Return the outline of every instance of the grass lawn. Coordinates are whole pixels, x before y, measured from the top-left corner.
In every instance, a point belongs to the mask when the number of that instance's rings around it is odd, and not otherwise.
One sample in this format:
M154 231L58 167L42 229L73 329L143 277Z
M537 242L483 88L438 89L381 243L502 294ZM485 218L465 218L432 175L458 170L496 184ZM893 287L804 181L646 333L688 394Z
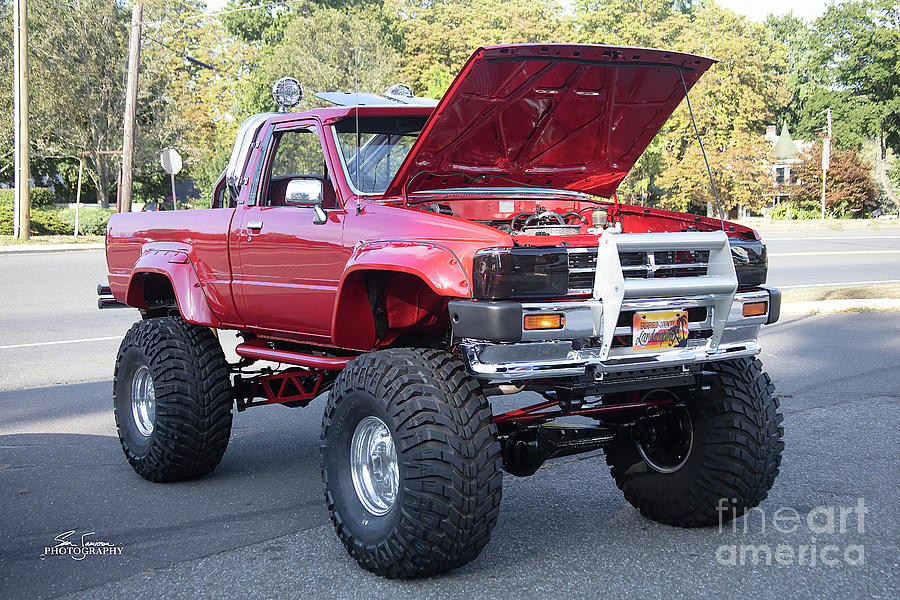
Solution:
M876 285L868 285L837 287L827 287L803 288L784 290L782 299L783 303L844 299L900 299L900 284L878 284Z

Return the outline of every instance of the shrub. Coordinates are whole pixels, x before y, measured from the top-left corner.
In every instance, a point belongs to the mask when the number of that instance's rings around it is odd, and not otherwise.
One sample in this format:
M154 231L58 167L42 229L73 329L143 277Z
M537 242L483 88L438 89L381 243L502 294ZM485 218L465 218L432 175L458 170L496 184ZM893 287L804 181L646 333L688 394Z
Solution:
M798 208L798 206L789 202L783 202L773 208L769 213L770 218L778 220L784 220L788 219L795 220L804 220L817 219L821 217L820 212L803 208ZM790 212L788 214L788 208L790 208Z
M30 216L30 230L33 235L71 235L74 231L72 227L58 217L55 213L39 210L32 210ZM14 223L14 211L12 207L8 206L0 206L0 235L12 235Z
M83 207L80 209L79 218L79 233L91 235L105 235L108 222L110 216L114 211L100 207ZM56 213L59 218L74 232L75 217L75 208L67 208L61 210Z
M55 196L50 189L36 187L31 189L30 193L31 201L31 209L49 210L54 208L55 204ZM0 190L0 206L13 208L15 199L15 188L5 188Z
M12 206L7 206L4 204L0 204L0 235L13 235L14 217L14 211Z
M55 214L50 212L36 210L32 210L30 217L30 228L32 233L36 235L70 235L74 232L73 228Z

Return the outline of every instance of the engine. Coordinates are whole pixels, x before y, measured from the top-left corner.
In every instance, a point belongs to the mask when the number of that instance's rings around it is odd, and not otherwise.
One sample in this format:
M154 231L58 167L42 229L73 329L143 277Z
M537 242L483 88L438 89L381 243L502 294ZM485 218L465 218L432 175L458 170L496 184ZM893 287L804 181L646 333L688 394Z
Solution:
M509 225L509 233L516 235L539 236L574 235L580 233L583 227L588 224L587 219L575 212L560 213L555 211L537 209L541 212L522 212L513 216Z
M537 204L533 212L526 211L518 212L508 218L493 218L488 220L472 219L477 222L494 227L514 236L557 236L576 235L581 233L598 234L618 223L612 223L605 207L593 207L590 211L590 218L586 217L587 210L579 212L549 210ZM449 204L428 203L421 206L422 210L448 215L454 215L454 209Z

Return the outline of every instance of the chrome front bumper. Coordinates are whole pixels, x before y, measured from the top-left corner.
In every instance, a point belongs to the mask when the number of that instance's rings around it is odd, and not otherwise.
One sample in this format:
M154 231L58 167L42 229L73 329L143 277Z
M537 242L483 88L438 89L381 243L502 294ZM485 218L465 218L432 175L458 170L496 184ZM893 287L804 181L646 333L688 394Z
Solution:
M598 335L595 327L592 332L586 328L587 316L603 312L598 300L522 304L522 313L551 311L564 313L566 324L572 323L577 328L555 334L571 338L513 343L494 343L469 338L462 340L461 345L470 372L476 377L495 382L590 375L601 381L605 374L702 363L756 355L761 350L756 340L760 326L777 318L775 296L765 289L736 293L719 345L714 348L710 338L689 339L686 347L662 351L636 351L629 347L612 347L604 360L600 346L581 347L580 340ZM708 307L705 321L689 323L689 331L709 330L714 319L711 297L704 295L684 298L660 298L622 301L621 311L647 311L680 310L698 307ZM765 315L746 317L742 315L743 303L769 301L769 311ZM614 335L631 335L631 326L618 326Z

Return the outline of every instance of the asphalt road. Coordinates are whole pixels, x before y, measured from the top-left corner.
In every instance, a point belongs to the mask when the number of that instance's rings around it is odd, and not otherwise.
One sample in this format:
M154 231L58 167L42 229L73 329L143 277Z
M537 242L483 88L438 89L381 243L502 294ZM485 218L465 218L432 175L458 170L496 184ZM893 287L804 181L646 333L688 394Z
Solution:
M763 330L763 358L783 400L786 448L781 476L764 504L765 531L756 513L746 526L690 530L670 528L645 520L623 500L598 454L559 461L524 479L505 475L502 513L491 542L478 560L445 576L426 581L390 582L361 571L338 543L324 508L317 449L323 398L304 409L265 407L238 414L228 451L214 474L196 482L162 485L142 481L125 462L115 434L110 401L112 366L119 339L137 315L133 310L95 311L93 286L104 277L102 252L0 256L0 466L0 597L187 597L512 597L527 595L554 597L760 595L777 590L789 596L846 596L897 597L900 592L897 515L900 454L895 439L900 416L900 313L876 313L790 318ZM40 556L59 534L70 531L120 547L122 553L75 560L67 556ZM796 564L753 565L740 546L817 546L818 564ZM862 497L866 511L862 523L849 512L846 531L824 532L804 520L809 513L854 508ZM796 510L804 519L795 531L775 529L776 510ZM799 244L785 239L784 253L814 251L820 240ZM883 272L900 258L885 253L853 256L880 257ZM504 404L528 399L505 398Z
M762 235L769 254L769 272L768 283L775 286L790 286L875 281L900 281L900 228L872 230L821 231L806 233L787 233L773 232Z

